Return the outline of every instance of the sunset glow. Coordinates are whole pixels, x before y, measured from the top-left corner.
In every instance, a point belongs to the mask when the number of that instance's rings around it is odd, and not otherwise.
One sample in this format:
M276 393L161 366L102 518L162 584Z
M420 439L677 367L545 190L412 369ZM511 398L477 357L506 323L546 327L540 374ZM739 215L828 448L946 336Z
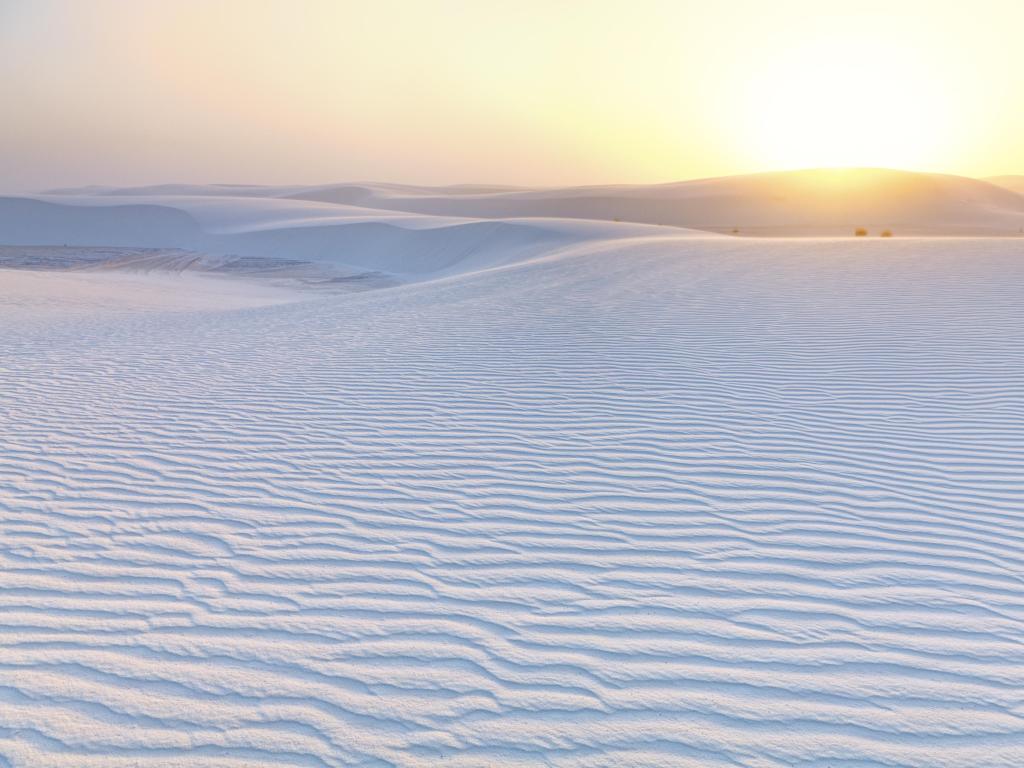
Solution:
M1014 0L982 0L976 3L784 1L770 5L752 0L700 3L687 0L644 0L635 3L468 0L349 2L330 0L183 0L175 2L41 0L30 3L0 2L0 94L6 106L0 153L7 185L37 186L109 179L116 184L177 178L214 181L311 182L366 178L438 183L483 180L527 184L650 182L798 167L864 165L982 175L1020 172L1024 165L1024 54L1017 38L1024 27L1024 5ZM71 135L56 129L70 120L82 127Z
M782 54L750 78L739 121L750 133L739 137L749 148L753 161L777 168L839 166L939 167L956 153L956 115L932 67L896 46L879 46L841 38L815 41Z

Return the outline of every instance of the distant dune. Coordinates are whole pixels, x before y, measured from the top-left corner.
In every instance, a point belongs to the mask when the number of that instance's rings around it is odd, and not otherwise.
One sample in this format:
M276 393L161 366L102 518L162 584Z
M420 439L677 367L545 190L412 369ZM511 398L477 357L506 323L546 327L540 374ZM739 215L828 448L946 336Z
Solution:
M1020 195L1024 195L1024 175L1005 175L1001 176L996 176L985 179L988 182L1012 191Z
M201 234L198 224L189 214L171 207L147 204L84 207L24 198L0 198L0 244L51 245L61 244L163 247L187 246L197 241Z
M887 228L907 234L951 235L1010 234L1024 224L1024 198L1018 193L989 182L963 177L876 169L818 170L771 173L682 182L664 185L583 187L470 195L432 194L430 189L404 195L378 186L342 185L289 193L290 197L432 214L488 217L549 216L608 219L669 225L714 231L766 235L824 235L849 234L856 226L877 230Z
M1024 196L1012 189L1017 176L985 181L955 176L872 169L781 172L645 186L628 185L538 189L467 185L440 188L368 183L317 186L167 185L131 188L95 187L59 190L36 196L0 198L0 245L56 245L170 248L207 253L308 262L340 269L386 273L407 281L522 262L575 244L605 240L706 236L718 233L753 236L848 236L861 226L874 236L889 228L896 235L1017 235L1024 227Z
M378 183L352 183L316 186L170 185L130 188L88 188L54 191L51 196L101 199L112 198L159 198L160 204L180 207L168 199L182 196L283 199L433 216L496 219L532 217L575 218L655 224L742 235L847 235L860 226L875 234L886 228L899 235L1006 235L1018 233L1024 224L1024 177L999 177L983 180L957 176L878 169L816 170L768 173L652 185L622 185L527 189L485 185L433 187Z

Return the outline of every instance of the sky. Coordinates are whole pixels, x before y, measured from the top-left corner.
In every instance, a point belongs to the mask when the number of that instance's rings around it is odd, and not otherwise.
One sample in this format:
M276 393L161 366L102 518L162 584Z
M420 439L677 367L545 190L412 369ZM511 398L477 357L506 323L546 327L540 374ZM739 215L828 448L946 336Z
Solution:
M317 183L364 180L435 184L478 182L536 185L657 182L804 167L879 166L980 176L1024 173L1024 0L448 0L0 0L0 185L9 190L86 184L209 183Z

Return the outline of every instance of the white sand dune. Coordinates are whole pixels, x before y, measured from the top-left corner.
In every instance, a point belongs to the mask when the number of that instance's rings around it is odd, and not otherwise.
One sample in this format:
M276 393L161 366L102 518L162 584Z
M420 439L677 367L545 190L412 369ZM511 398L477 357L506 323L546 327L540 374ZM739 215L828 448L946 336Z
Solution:
M340 296L194 275L0 271L0 766L82 768L306 766L756 766L760 768L1019 768L1024 746L1024 267L1019 238L765 239L698 235L674 228L554 218L493 221L374 211L366 202L270 202L188 194L97 194L0 201L0 239L61 267L65 244L125 247L85 252L86 261L187 260L180 248L323 260L402 276L404 284Z
M60 245L171 248L206 253L309 261L357 270L374 270L412 279L497 266L532 258L559 248L589 242L619 239L710 236L706 234L647 225L554 218L487 220L401 213L319 202L271 198L233 198L221 196L165 195L145 197L76 195L32 198L0 198L0 243L35 246Z
M876 234L886 228L903 235L1016 235L1024 225L1024 194L1018 177L980 180L956 176L876 169L816 170L758 174L657 185L580 187L562 189L434 188L387 184L348 184L313 187L253 187L241 194L267 198L288 198L375 209L451 217L494 218L551 217L626 221L750 235L849 235L856 227L866 227ZM238 187L169 185L161 187L94 190L94 196L142 197L155 195L228 195Z
M242 197L281 197L309 195L318 191L337 190L339 185L322 185L318 186L296 185L207 184L162 184L130 187L102 186L97 185L71 188L60 188L49 190L47 194L60 195L92 195L121 197L128 196L209 196ZM502 185L467 184L433 187L374 182L358 186L367 186L394 194L425 194L429 195L450 194L478 194L517 191L526 188Z
M293 197L423 213L491 217L522 216L552 216L645 222L706 230L764 235L849 235L855 227L868 227L876 233L887 228L905 234L963 235L1015 233L1024 222L1024 198L1019 193L985 181L955 176L874 169L848 170L818 170L759 174L649 186L607 186L465 195L431 195L426 189L410 195L370 186L347 185L286 193Z

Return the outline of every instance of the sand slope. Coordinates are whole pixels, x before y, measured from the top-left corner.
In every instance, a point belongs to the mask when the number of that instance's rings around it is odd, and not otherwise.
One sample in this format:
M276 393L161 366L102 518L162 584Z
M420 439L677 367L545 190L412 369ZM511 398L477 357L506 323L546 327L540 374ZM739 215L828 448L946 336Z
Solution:
M230 254L260 258L310 262L350 271L376 271L411 280L494 267L538 257L561 247L620 239L711 236L703 233L647 225L554 218L489 220L392 212L330 203L271 198L181 195L134 196L120 195L62 195L34 198L0 197L0 245L50 246L55 245L144 247L182 249L202 254Z
M343 297L221 311L80 301L72 316L50 314L0 289L0 445L0 765L44 767L450 765L1017 768L1024 742L1024 449L1024 265L1017 240L780 241L642 238L581 242L504 266Z

